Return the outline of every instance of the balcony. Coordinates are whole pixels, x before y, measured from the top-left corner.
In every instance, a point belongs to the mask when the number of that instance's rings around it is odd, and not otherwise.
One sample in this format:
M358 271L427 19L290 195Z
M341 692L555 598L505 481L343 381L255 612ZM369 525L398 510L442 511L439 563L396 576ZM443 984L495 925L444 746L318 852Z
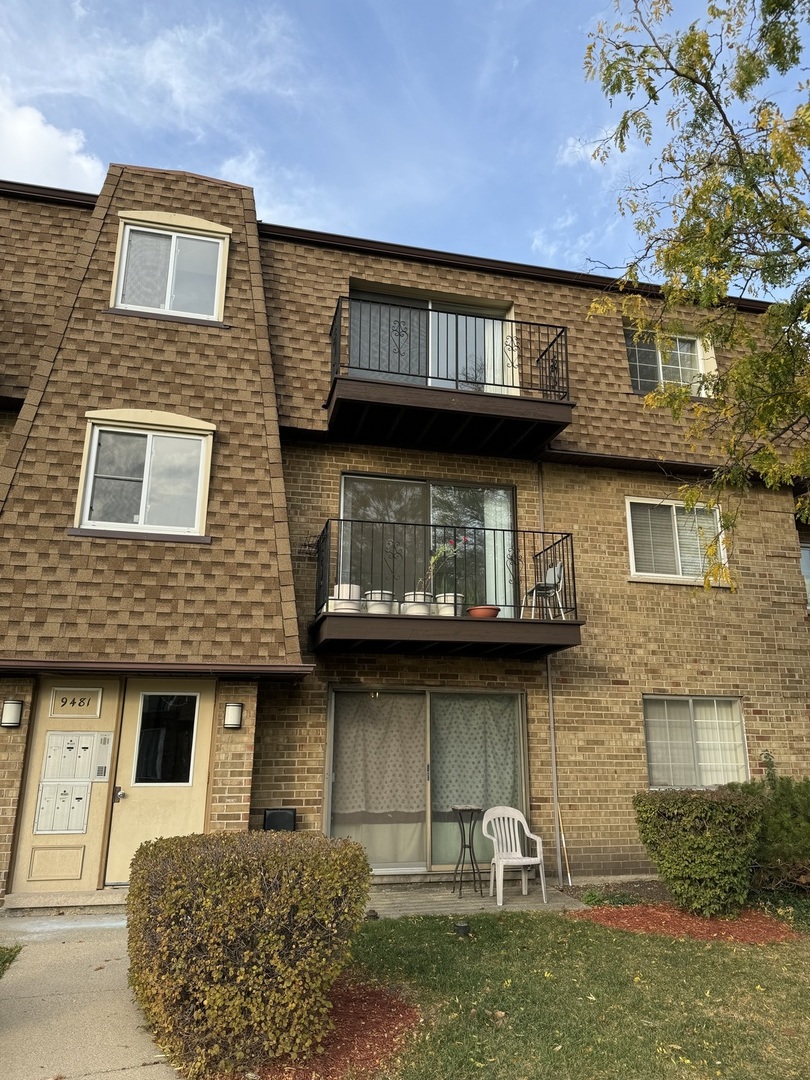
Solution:
M577 609L572 538L571 534L364 520L332 519L328 521L317 543L316 614L309 631L315 651L415 654L429 656L468 656L530 660L580 644L580 621Z
M332 384L326 405L329 435L333 440L459 453L471 453L536 460L550 441L571 423L573 404L569 401L567 338L566 327L497 319L486 316L433 310L429 308L342 297L338 302L331 329Z

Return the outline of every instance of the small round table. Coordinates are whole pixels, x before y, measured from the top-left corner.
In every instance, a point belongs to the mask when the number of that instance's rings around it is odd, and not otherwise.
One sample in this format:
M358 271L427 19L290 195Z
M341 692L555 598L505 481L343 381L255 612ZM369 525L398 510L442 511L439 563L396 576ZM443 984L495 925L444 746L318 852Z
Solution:
M463 875L467 853L469 852L470 868L472 872L472 882L474 891L478 891L483 895L480 870L476 858L474 848L474 836L476 823L482 812L482 807L468 805L456 805L451 807L452 811L456 813L460 831L460 845L459 856L454 870L452 892L455 893L457 878L458 880L458 896L462 896Z

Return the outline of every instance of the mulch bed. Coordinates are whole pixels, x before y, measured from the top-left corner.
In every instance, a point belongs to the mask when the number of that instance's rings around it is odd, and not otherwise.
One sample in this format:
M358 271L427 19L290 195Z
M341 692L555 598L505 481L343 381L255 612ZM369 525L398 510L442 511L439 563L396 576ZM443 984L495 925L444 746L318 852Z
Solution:
M299 1065L277 1063L257 1069L252 1075L260 1080L342 1080L351 1068L353 1076L371 1075L396 1055L407 1036L420 1023L419 1011L392 991L384 987L357 982L344 975L337 982L332 992L334 1029L324 1041L324 1052Z
M738 918L732 919L715 917L709 918L689 914L668 903L642 904L617 906L602 906L569 913L570 917L588 920L606 927L641 933L653 933L679 938L687 937L703 941L722 941L742 944L761 945L797 940L802 936L781 921L763 912L744 909Z

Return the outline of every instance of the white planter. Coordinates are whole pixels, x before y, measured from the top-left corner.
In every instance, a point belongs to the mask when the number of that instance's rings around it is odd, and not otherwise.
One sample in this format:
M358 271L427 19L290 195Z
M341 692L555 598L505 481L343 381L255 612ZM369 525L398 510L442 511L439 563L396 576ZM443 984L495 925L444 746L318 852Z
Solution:
M430 615L433 604L433 594L428 592L420 591L414 592L406 592L404 595L404 600L400 607L400 613L404 615Z
M370 590L363 594L365 605L365 609L367 613L376 614L395 614L397 609L397 605L392 591L382 590Z
M458 616L463 615L464 595L455 593L436 594L436 614L443 616Z
M359 585L347 584L338 584L328 601L327 610L331 612L358 612L362 611L361 589Z

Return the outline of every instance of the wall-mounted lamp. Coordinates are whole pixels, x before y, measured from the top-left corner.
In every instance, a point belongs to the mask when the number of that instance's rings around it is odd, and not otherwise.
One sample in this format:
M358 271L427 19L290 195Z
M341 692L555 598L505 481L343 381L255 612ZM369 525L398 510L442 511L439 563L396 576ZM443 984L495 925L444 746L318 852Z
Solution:
M0 716L0 726L10 728L20 728L23 708L23 701L19 700L7 700L3 702L2 713Z
M239 703L225 703L224 726L227 729L240 729L242 725L243 704Z

